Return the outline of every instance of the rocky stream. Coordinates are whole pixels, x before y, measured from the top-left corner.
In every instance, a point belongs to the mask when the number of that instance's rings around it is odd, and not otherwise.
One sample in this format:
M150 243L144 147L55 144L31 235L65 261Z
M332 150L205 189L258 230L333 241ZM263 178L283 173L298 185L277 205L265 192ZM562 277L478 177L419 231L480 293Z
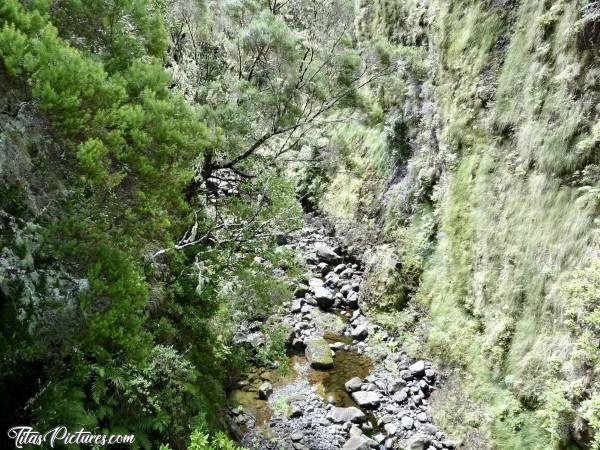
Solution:
M456 446L432 423L428 408L428 398L439 383L436 371L429 361L412 358L400 349L398 344L384 329L373 323L361 312L359 295L365 269L359 257L340 245L334 236L329 235L321 225L308 224L303 230L287 240L285 245L301 253L308 272L296 282L295 299L286 304L281 320L291 330L289 340L289 369L285 375L275 371L257 370L239 382L229 395L234 405L227 414L231 432L247 449L333 450L390 449L423 450L452 449ZM261 342L260 330L245 330L242 341Z

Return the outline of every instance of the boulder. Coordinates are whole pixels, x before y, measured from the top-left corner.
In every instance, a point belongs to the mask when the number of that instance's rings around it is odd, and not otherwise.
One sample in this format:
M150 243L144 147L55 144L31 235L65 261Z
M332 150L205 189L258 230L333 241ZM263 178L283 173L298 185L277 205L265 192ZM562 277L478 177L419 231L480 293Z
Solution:
M353 269L349 268L347 268L344 270L339 274L341 278L350 279L354 273Z
M342 272L346 269L346 265L344 264L337 264L339 265L335 266L334 271L336 274L340 274Z
M389 436L395 436L398 431L398 427L396 424L392 423L389 423L384 425L384 429L388 435Z
M265 381L259 386L258 390L259 398L263 400L267 400L270 395L272 394L273 390L273 388L270 382L266 381Z
M340 262L341 258L332 248L325 244L321 243L316 246L316 253L318 258L322 261L328 263L336 264Z
M352 291L348 293L346 301L349 307L353 309L357 309L358 307L358 296L357 292L353 291Z
M294 442L298 442L302 440L304 436L302 432L300 431L295 431L291 436L291 440Z
M361 324L363 325L358 325L352 332L352 336L353 338L358 340L362 340L366 339L369 333L366 324Z
M352 422L356 423L365 421L366 417L364 413L359 409L353 406L344 408L345 407L339 407L333 406L327 415L328 419L335 423L341 423Z
M325 288L321 286L322 287L317 287L313 290L316 302L320 308L324 309L330 309L334 302L334 296L330 291Z
M322 287L324 285L324 281L322 279L318 278L311 278L313 279L309 280L309 287L313 290L318 287Z
M409 430L413 428L414 426L414 422L412 418L408 416L403 416L401 419L401 423L403 428L407 430Z
M420 360L409 366L409 368L408 368L413 375L418 376L423 376L425 373L425 363L424 361Z
M322 275L325 275L329 273L331 269L330 270L330 266L327 263L323 262L318 264L317 268Z
M301 300L297 299L293 301L291 305L291 312L293 313L297 313L301 312L302 306Z
M260 332L254 332L250 333L238 333L234 335L233 340L234 345L246 345L252 348L256 348L265 343L266 339L264 333Z
M394 401L398 403L402 403L406 400L408 396L406 391L402 390L395 393L394 392L393 399Z
M378 393L373 391L357 391L352 393L352 397L357 404L361 407L366 408L377 408L380 404L380 397Z
M345 383L345 387L346 391L350 393L358 391L361 389L362 381L359 377L353 377Z
M333 359L329 345L322 337L317 339L313 339L306 341L305 355L312 368L322 370L333 368Z

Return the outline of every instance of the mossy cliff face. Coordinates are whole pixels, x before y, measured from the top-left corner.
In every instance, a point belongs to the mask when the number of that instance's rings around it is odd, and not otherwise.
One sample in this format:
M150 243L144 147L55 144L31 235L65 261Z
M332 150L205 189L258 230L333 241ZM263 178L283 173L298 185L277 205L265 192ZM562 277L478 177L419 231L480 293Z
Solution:
M598 364L598 233L600 153L600 48L598 8L585 2L495 1L380 0L357 3L357 33L363 46L380 46L398 57L399 68L394 76L372 88L373 106L381 120L377 123L339 129L332 141L346 143L351 153L342 155L345 170L331 171L329 189L322 197L322 210L333 218L377 235L383 245L371 248L368 285L377 287L362 301L377 310L378 317L404 335L407 348L426 352L448 366L448 383L431 408L439 423L462 439L466 448L532 449L581 447L600 448L600 412L600 368Z

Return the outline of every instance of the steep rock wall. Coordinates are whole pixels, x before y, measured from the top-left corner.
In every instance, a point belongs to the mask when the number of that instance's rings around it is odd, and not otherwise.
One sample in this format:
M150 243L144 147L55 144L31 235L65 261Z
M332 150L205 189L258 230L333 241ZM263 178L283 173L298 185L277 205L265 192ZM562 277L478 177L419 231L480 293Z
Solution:
M372 267L362 301L385 324L405 336L406 347L425 351L448 366L448 384L434 404L436 419L462 439L466 448L568 448L575 445L596 449L591 441L598 422L598 364L594 365L598 325L584 318L598 308L598 237L600 137L598 8L585 2L513 1L414 1L380 0L358 3L357 35L364 46L384 46L400 57L396 76L372 89L382 119L380 125L358 124L338 130L332 139L352 149L329 175L331 181L322 198L322 207L349 236L376 235L378 243L366 252Z

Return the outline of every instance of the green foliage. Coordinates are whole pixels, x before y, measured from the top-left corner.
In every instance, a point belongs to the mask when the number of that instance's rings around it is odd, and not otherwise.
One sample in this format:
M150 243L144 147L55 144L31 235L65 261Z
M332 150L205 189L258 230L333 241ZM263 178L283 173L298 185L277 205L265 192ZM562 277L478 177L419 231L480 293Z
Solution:
M217 433L212 437L203 431L197 430L192 433L190 445L188 446L188 450L244 450L240 447L239 447L223 433Z
M562 290L567 300L566 314L568 319L568 324L577 340L577 349L574 359L587 368L592 370L600 376L600 356L597 350L597 343L600 338L600 263L596 262L590 267L576 273L571 281L565 284Z
M573 408L571 403L565 396L565 390L560 382L550 381L547 383L543 407L536 412L541 421L541 424L545 431L550 435L551 443L558 446L561 443L568 441L569 437L569 427L573 419Z
M267 367L272 367L274 364L282 374L286 374L289 369L287 362L287 342L290 335L290 329L282 325L267 324L263 326L262 330L268 338L267 342L257 350L256 358L257 364Z

